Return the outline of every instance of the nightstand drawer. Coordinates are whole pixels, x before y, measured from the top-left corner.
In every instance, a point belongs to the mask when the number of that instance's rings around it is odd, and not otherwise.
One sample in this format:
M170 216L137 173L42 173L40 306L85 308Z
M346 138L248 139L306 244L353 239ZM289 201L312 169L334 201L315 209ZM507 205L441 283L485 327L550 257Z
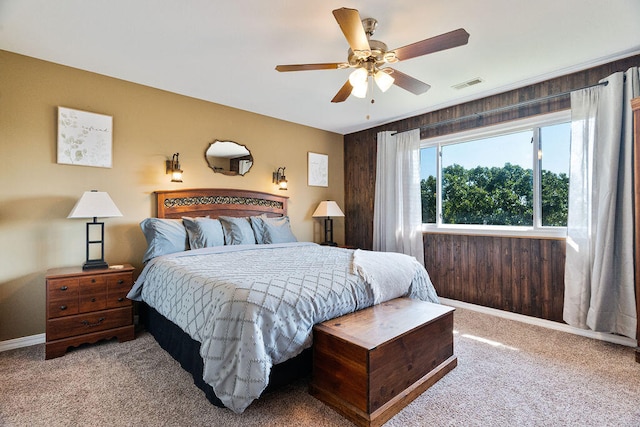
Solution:
M49 320L47 324L47 340L53 340L100 331L130 325L132 321L132 308L129 307L107 310L94 313L81 314L72 316Z
M79 307L77 295L74 298L62 299L50 301L48 303L47 312L49 318L54 318L71 315L78 314L79 310L78 309Z
M79 312L78 295L79 283L77 279L60 279L58 280L52 280L48 282L47 291L47 317L52 318L77 314Z
M60 300L77 299L78 295L78 290L79 284L78 279L74 278L70 279L66 279L50 280L47 287L47 295L50 300Z
M88 277L80 279L79 294L79 312L84 313L92 311L107 309L107 278L103 276L97 276L95 277Z
M118 275L114 275L108 278L107 285L107 308L125 307L132 305L131 300L127 299L126 296L130 290L133 284L132 275L130 274L122 274Z

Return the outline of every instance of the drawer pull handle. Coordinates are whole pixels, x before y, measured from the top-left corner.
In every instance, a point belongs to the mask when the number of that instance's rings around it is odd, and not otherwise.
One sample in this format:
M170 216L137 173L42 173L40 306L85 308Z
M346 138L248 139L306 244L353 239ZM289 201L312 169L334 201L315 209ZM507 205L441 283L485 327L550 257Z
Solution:
M96 283L96 279L94 278L95 279L91 279L91 283Z
M96 300L96 298L91 298L91 302L95 302Z
M121 302L125 301L124 300L124 299L125 298L121 297L116 301Z
M67 286L64 286L60 287L61 292L62 291L64 291L68 290L68 287Z
M88 322L90 321L84 320L81 323L86 326L89 327L94 327L100 325L105 319L104 317L100 317L97 322L93 323Z
M66 305L62 305L61 307L60 305L60 310L63 311L67 309L67 306Z
M124 282L123 278L122 280L121 278L119 281L118 279L118 284L123 284Z

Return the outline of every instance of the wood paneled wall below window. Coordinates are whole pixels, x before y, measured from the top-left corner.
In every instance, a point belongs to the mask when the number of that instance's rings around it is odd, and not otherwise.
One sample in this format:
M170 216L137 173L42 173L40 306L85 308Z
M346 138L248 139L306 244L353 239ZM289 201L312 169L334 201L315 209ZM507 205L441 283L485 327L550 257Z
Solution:
M554 321L562 322L564 284L565 239L529 238L465 235L434 233L425 233L423 237L425 253L425 265L439 296L502 310Z

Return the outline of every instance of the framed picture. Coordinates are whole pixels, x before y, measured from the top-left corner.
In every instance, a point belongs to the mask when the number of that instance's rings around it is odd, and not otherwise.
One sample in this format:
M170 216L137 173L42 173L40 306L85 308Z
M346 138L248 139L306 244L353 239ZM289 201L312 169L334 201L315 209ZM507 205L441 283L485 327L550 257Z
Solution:
M328 187L328 155L310 152L308 152L308 185L313 186Z
M112 164L112 117L104 115L62 107L58 107L57 164L64 164L111 168Z

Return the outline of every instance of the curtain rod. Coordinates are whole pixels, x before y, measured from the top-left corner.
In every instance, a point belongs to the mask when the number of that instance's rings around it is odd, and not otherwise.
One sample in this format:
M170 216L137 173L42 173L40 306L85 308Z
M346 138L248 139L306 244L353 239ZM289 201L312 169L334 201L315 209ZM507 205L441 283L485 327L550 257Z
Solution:
M604 86L608 85L608 80L603 82L586 86L568 91L558 93L526 101L523 101L518 103L477 113L473 113L468 115L454 118L434 123L427 124L419 127L418 129L422 130L434 127L440 126L458 121L465 120L474 117L480 117L484 115L512 109L526 105L541 102L546 100L568 95L575 91L600 86ZM396 132L392 134L399 133Z

